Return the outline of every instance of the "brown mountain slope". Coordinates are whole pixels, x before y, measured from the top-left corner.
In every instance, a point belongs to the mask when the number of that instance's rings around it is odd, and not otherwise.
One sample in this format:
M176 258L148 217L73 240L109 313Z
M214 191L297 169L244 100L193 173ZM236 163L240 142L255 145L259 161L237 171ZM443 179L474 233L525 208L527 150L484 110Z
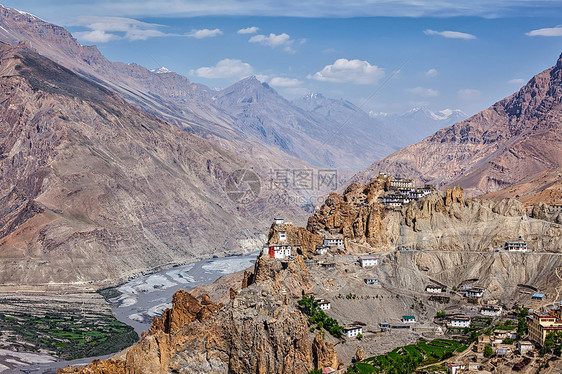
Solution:
M534 174L562 166L562 55L556 65L535 76L518 92L500 101L484 111L440 131L422 141L397 152L373 164L369 168L355 176L353 180L365 183L382 170L397 175L412 177L440 186L461 185L471 196L504 188Z
M241 250L261 241L261 234L274 214L291 209L264 203L267 195L247 205L237 207L222 190L223 180L233 170L252 166L214 145L166 123L128 104L116 94L86 80L27 48L0 44L0 262L0 283L5 290L11 286L40 286L99 285L127 277L153 266L179 262L196 257Z
M128 102L175 125L209 140L234 153L250 159L265 169L272 167L298 167L309 166L306 162L279 148L270 146L259 139L245 134L233 124L235 120L231 115L212 105L211 97L214 91L203 85L191 83L186 77L172 72L156 73L134 63L129 64L108 61L95 46L85 46L78 43L67 30L26 13L0 5L0 41L14 45L23 41L28 42L33 49L77 74L120 94Z
M490 192L480 197L486 199L498 200L506 198L515 198L528 206L537 204L541 202L551 205L554 204L562 204L562 168L558 168L545 171L524 179L516 184L498 191Z

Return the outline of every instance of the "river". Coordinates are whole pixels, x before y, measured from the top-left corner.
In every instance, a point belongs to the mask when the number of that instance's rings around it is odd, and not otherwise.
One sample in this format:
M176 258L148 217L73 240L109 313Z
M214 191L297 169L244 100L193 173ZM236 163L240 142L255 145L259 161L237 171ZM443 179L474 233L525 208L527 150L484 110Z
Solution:
M243 270L253 265L259 252L255 252L248 255L206 259L198 262L178 266L155 273L137 277L118 287L121 296L112 299L112 311L116 319L133 327L138 334L149 329L154 316L160 316L164 309L171 307L172 294L181 289L188 290L196 286L209 284L224 275ZM110 356L84 358L78 360L49 362L52 356L44 356L40 358L34 353L23 354L21 359L22 366L4 371L0 370L4 374L24 373L43 374L50 374L55 373L57 369L71 365L86 365L96 358L103 359Z

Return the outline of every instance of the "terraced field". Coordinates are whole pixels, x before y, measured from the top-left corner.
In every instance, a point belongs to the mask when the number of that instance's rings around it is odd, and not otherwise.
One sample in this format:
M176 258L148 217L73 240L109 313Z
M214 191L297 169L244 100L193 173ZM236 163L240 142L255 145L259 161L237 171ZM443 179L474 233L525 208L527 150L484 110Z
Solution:
M464 351L467 347L460 343L453 340L445 339L436 339L428 342L422 341L415 344L397 348L387 354L374 357L368 358L359 363L356 363L349 371L362 374L385 372L389 373L404 374L413 372L417 367L435 363L452 356L457 353Z

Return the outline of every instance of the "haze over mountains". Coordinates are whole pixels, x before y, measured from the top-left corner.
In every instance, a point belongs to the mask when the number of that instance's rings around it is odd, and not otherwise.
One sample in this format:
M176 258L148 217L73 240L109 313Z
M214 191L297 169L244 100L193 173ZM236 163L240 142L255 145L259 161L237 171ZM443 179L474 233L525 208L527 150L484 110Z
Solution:
M414 178L440 186L460 185L473 195L502 189L522 181L526 178L550 170L554 170L562 167L562 55L553 67L535 76L516 93L500 101L471 117L439 131L420 142L407 147L375 163L364 171L355 176L354 180L366 182L380 171L385 171L395 174ZM546 173L556 178L559 173Z
M404 146L412 144L428 136L441 129L465 119L469 116L461 110L457 109L456 110L446 109L436 112L423 107L416 107L402 114L382 113L369 113L370 116L385 124L388 127L392 128L399 136Z
M302 100L291 103L282 97L271 87L262 84L254 78L245 79L227 88L217 92L203 85L193 83L183 76L162 69L151 71L139 65L110 62L93 46L81 46L65 28L51 24L29 14L0 6L0 40L14 45L23 40L30 42L32 48L82 76L120 93L126 100L167 121L213 142L243 157L249 157L264 168L314 166L358 171L367 166L374 160L383 157L408 144L405 139L385 123L374 120L359 108L333 100L330 105L339 107L325 111L307 107Z

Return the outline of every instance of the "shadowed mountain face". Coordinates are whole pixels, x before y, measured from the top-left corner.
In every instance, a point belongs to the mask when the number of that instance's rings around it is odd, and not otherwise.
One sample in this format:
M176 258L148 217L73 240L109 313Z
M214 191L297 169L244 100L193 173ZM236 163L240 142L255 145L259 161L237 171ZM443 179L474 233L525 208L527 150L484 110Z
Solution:
M420 142L410 146L376 162L364 171L355 176L353 180L366 182L381 170L397 175L412 177L440 186L460 185L472 195L498 190L523 180L528 177L547 170L562 167L562 56L555 66L535 76L515 94L500 101L489 108L467 119L439 131Z
M212 254L222 254L257 245L271 217L280 212L296 217L303 216L297 208L267 204L267 190L249 204L238 205L231 201L223 190L224 181L233 170L253 167L231 153L160 120L128 104L116 94L76 75L67 69L25 47L0 44L0 272L0 283L8 290L11 285L46 286L98 286L125 278L156 265L170 264Z
M165 70L151 71L139 65L110 62L93 46L81 46L65 28L51 24L29 14L0 6L0 40L13 45L25 40L38 52L76 73L122 95L125 100L177 126L206 139L244 158L249 158L263 169L276 168L300 168L314 166L356 171L365 168L372 160L386 156L402 145L389 130L380 128L365 130L354 121L344 125L319 113L304 110L290 103L279 95L270 87L264 87L255 78L243 80L230 87L218 92L203 85L193 83L183 76Z
M361 169L372 159L381 158L399 148L392 131L380 125L360 109L347 102L345 107L339 101L326 99L324 104L330 107L325 110L318 110L318 106L305 99L289 102L281 96L266 83L262 83L253 76L242 80L225 89L218 92L213 98L215 105L235 117L235 125L243 132L258 139L271 146L280 148L284 151L319 167L329 167L347 171Z

